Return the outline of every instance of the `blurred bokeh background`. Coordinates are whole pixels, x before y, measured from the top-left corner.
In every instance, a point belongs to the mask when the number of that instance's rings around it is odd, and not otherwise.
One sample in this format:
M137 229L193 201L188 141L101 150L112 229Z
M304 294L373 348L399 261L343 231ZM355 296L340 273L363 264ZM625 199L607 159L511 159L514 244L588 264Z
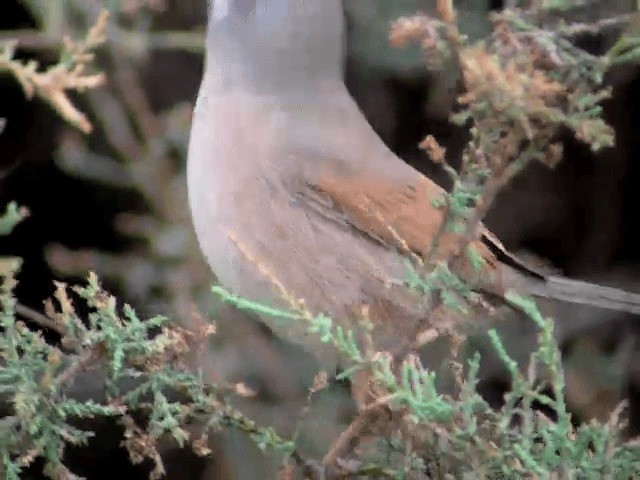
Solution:
M20 303L39 311L54 289L53 279L77 284L94 270L107 288L144 315L163 314L187 324L202 315L216 320L219 330L213 352L201 361L210 378L245 382L257 395L244 403L247 413L282 429L292 428L291 413L304 404L315 364L294 348L279 341L252 319L215 304L209 289L213 279L197 248L188 212L185 178L186 149L192 107L201 78L206 10L205 0L4 0L0 9L0 40L17 39L20 59L37 59L44 67L57 61L64 36L82 37L104 7L112 11L106 45L98 53L97 65L108 75L108 85L73 98L95 127L87 136L64 123L45 103L28 100L12 76L0 73L0 117L7 120L0 137L0 204L15 200L32 212L10 237L0 239L0 254L19 255L25 259L17 292ZM617 146L596 155L567 135L564 160L553 170L534 163L501 193L486 222L508 247L534 261L571 275L640 292L640 231L637 227L640 137L639 71L631 65L610 74L613 96L604 106L606 119L616 128ZM448 149L451 164L458 164L467 133L447 121L459 88L455 68L428 72L418 49L394 50L387 43L389 21L420 9L433 13L436 0L344 0L348 26L346 84L378 133L398 155L445 186L447 177L421 153L416 144L431 132ZM567 366L568 396L577 419L602 418L623 398L630 399L630 433L640 433L640 355L638 346L639 318L600 312L610 317L604 325L563 345ZM475 40L490 30L488 12L505 7L500 0L470 0L458 2L462 30ZM636 1L596 2L600 7L574 10L570 15L585 22L635 11ZM575 41L592 53L603 53L620 33L614 28L583 35ZM219 461L215 466L229 478L256 478L255 464ZM248 457L255 449L238 438L224 440L226 458ZM347 400L327 402L327 415L347 416L351 410ZM481 386L488 397L499 400L504 385L496 378Z

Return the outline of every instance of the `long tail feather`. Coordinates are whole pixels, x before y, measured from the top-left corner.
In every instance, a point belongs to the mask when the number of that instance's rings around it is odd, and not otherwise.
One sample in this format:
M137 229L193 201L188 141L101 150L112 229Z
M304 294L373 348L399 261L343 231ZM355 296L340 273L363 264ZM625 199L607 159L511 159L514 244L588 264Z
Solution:
M539 296L577 304L588 305L605 309L631 313L640 315L640 295L616 288L604 286L558 276L550 276L545 278L544 282L538 283L539 289L534 286L532 293Z

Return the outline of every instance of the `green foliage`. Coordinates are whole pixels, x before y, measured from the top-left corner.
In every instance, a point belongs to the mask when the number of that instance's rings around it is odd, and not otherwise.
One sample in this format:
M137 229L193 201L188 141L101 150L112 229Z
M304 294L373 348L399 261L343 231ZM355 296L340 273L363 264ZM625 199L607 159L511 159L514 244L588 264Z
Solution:
M16 318L13 290L21 260L7 257L0 262L0 326L4 334L0 337L0 399L8 412L0 421L0 471L9 479L18 479L23 469L39 458L45 459L45 473L52 478L74 478L63 464L66 445L84 445L94 432L75 426L79 419L109 419L124 425L132 461L137 462L150 457L156 464L151 476L156 479L165 472L156 448L169 434L179 446L194 440L184 426L200 416L208 418L205 423L210 430L228 426L245 431L253 437L260 447L290 453L293 448L291 443L280 439L272 428L261 428L228 405L219 396L225 390L204 383L200 375L189 370L183 358L191 346L192 334L170 324L163 316L142 321L130 306L118 307L116 299L103 290L94 274L90 274L87 285L71 289L90 311L86 321L78 315L66 286L59 284L55 295L59 308L49 307L52 326L63 336L59 346L50 345L39 332L31 330ZM17 220L19 210L12 204L0 219L0 224L9 225ZM143 425L134 422L134 414L145 418Z
M16 202L10 202L7 206L4 214L0 218L0 236L2 236L10 234L18 223L24 219L28 214L27 210L24 208L19 208Z
M637 64L640 60L640 14L635 12L629 21L623 33L614 45L608 50L606 57L607 61L612 65L633 64Z
M353 331L346 331L341 325L336 325L330 317L324 314L314 315L302 308L295 311L278 309L234 295L229 292L221 286L213 286L212 292L226 302L242 310L259 315L265 315L271 318L287 321L293 321L308 322L308 332L318 336L323 343L330 343L347 358L356 363L362 362L363 356L355 339Z
M378 355L368 364L377 385L383 389L380 399L387 408L398 413L409 426L410 435L402 436L397 429L377 447L376 461L360 462L351 474L388 478L411 478L420 471L430 472L430 478L521 478L534 475L540 478L630 478L640 473L640 442L624 442L624 424L620 419L622 406L612 414L610 420L604 424L594 421L574 427L566 405L564 375L560 353L553 337L553 321L542 317L533 300L510 293L507 299L529 316L539 330L538 347L530 356L525 375L519 364L511 357L495 330L489 330L488 335L500 359L510 373L511 383L501 408L493 410L477 391L480 357L477 353L469 360L465 368L456 362L451 365L458 377L455 395L438 392L436 373L422 366L417 357L411 356L402 362L399 369L395 369L389 355ZM393 468L393 464L384 453L394 442L414 446L413 456L420 455L407 464ZM337 346L342 340L335 334L331 339ZM541 406L551 412L551 417L542 413ZM217 288L215 293L225 295L223 289ZM541 380L540 372L546 372L546 380ZM545 393L548 385L552 393Z

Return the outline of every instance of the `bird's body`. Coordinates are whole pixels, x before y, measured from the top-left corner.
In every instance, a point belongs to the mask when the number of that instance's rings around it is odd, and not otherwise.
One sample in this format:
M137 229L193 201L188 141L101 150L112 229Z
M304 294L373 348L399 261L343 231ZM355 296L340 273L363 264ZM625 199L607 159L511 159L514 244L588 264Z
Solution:
M281 287L296 298L304 299L308 311L329 313L342 325L351 326L365 304L383 349L400 340L426 318L425 300L402 284L407 268L401 253L407 248L419 256L427 253L444 215L433 203L445 191L395 156L374 132L344 86L342 77L343 43L341 0L229 0L212 3L205 73L194 114L189 150L188 177L190 205L200 246L220 283L236 294L272 305L287 307ZM531 287L540 296L550 296L544 278L525 274L500 261L509 259L500 253L501 247L487 231L484 242L475 242L486 263L477 279L480 288L500 296L508 286ZM318 339L306 334L306 325L270 320L268 325L325 359L332 356ZM224 12L214 10L224 3ZM440 247L447 250L448 238Z
M354 235L360 235L340 218L342 214L321 203L312 209L311 187L324 177L337 179L336 174L343 175L345 183L372 168L364 159L389 157L389 172L372 170L383 178L410 179L414 171L404 164L394 166L395 157L360 118L360 112L339 84L337 95L329 93L306 113L304 107L296 105L291 109L284 108L273 98L256 99L241 92L199 99L192 136L198 142L191 147L188 173L190 198L196 231L203 250L219 281L237 294L272 305L290 307L275 284L276 278L291 295L305 300L305 306L312 312L326 312L343 322L357 317L360 305L387 302L395 331L403 321L415 322L420 317L421 301L400 283L407 273L401 255L382 243L366 239L354 242ZM307 326L289 322L271 326L295 339L305 337ZM226 165L228 151L240 160L230 170ZM364 146L358 143L368 136L372 141ZM323 349L319 344L310 348L317 353ZM275 171L282 172L277 177L269 174ZM310 337L307 342L318 343Z

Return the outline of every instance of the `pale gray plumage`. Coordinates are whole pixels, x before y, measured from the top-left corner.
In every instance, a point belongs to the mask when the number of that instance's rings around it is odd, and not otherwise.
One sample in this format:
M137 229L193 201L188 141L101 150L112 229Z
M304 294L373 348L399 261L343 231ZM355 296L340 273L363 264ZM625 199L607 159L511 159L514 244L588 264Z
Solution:
M415 185L420 174L397 158L376 135L344 87L342 70L344 57L343 13L341 0L211 0L205 72L194 113L188 160L189 199L196 231L203 252L221 284L240 295L277 306L287 306L273 280L259 268L269 270L295 298L303 298L310 312L328 312L348 327L360 304L374 304L379 321L382 345L392 344L424 317L425 306L419 295L399 284L406 271L402 258L386 244L355 228L326 198L316 196L312 187L321 177L334 175L355 179L374 175L391 185ZM504 281L538 295L640 313L640 296L614 291L567 280L549 282L504 265ZM306 326L268 320L269 326L322 357L333 359L328 349L314 337L306 335ZM434 184L429 187L434 195L442 191Z

